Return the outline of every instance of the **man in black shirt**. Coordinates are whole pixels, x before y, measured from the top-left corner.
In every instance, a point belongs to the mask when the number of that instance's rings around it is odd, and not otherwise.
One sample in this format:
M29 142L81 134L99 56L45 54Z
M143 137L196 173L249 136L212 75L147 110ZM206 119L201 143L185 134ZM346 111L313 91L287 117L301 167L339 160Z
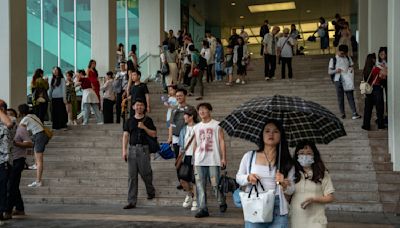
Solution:
M140 79L141 75L141 71L135 71L131 73L131 78L132 82L128 86L130 98L132 102L133 102L138 99L142 100L144 103L145 109L145 113L150 111L150 102L149 91L147 86L145 83L141 83ZM131 109L130 113L130 117L133 117L134 113L134 109Z
M135 115L127 120L123 128L124 133L123 134L122 157L128 164L128 203L123 209L130 209L136 207L138 191L138 173L140 174L145 184L148 197L146 199L153 199L155 196L155 190L152 181L152 171L150 161L150 155L148 143L145 134L152 137L156 137L157 133L152 119L144 114L145 106L144 101L140 99L136 99L133 105L135 111ZM127 151L128 141L129 143L129 154Z

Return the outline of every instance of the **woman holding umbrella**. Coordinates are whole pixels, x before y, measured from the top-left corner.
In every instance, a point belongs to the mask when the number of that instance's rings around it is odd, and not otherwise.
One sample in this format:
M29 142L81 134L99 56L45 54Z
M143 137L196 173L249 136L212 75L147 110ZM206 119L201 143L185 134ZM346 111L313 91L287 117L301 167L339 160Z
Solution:
M295 189L294 182L294 177L295 171L292 158L289 152L288 145L282 125L279 121L273 120L268 120L263 128L259 137L258 150L256 151L250 151L245 154L241 161L239 170L236 176L236 180L239 185L247 187L246 192L250 191L251 185L256 185L258 181L261 183L265 191L271 190L275 190L275 199L273 211L273 221L266 223L253 223L245 221L245 228L262 227L288 227L288 203L285 197L292 195ZM249 167L251 163L251 170L249 173Z
M296 148L294 157L296 173L295 174L295 186L296 190L291 201L291 228L303 227L322 228L327 227L327 219L325 215L325 204L330 203L334 200L333 194L335 190L332 184L331 178L322 160L319 152L314 143L309 142L305 142L299 144Z

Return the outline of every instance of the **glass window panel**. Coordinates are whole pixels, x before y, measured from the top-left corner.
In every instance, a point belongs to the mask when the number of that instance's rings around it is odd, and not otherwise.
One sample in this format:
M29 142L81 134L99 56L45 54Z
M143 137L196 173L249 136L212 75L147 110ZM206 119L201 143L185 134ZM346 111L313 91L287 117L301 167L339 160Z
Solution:
M260 32L260 27L252 27L251 29L252 33L256 36L259 36Z
M43 54L44 52L43 61L43 66L44 74L48 76L52 75L52 68L58 65L58 30L57 7L57 0L43 0L43 20L44 18L43 25Z
M312 32L316 31L318 27L318 23L316 22L312 23L302 23L301 26L301 30L305 32Z
M41 67L41 8L40 1L34 0L26 0L27 8L27 75L28 73L27 82L27 93L30 94L30 85L31 79L33 74L36 69Z
M116 23L117 27L117 44L121 43L125 45L125 51L129 50L128 49L125 38L126 34L125 23L126 18L125 11L126 7L125 6L125 0L117 0L116 3L117 4L116 7L117 12L116 13L117 19Z
M77 50L76 55L77 69L86 69L91 57L91 19L90 4L90 0L77 0L76 2L77 16L76 14L77 32L76 30L77 35L76 40L77 38Z
M134 44L137 46L137 50L140 50L139 49L139 15L138 0L128 0L128 35L129 51L131 45ZM144 54L145 53L140 53L137 51L138 58L139 56Z
M72 70L74 69L74 0L66 0L60 2L60 26L61 32L60 45L61 51L60 49L61 55L61 68L63 71Z

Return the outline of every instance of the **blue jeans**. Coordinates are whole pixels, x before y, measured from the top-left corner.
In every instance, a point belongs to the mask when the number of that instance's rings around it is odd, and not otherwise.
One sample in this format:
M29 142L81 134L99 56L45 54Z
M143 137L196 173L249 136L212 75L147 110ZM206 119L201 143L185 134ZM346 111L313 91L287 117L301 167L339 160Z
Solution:
M101 123L103 122L103 118L101 113L99 109L99 104L97 103L84 103L83 105L83 109L84 113L83 122L84 124L88 124L90 113L90 108L92 108L95 114L97 123Z
M287 228L289 227L288 222L288 215L280 215L280 205L279 196L275 196L274 209L273 214L273 218L272 222L266 223L253 223L245 221L245 228Z
M208 180L210 180L212 189L217 199L219 205L224 205L226 204L225 197L218 189L218 184L220 176L220 167L218 166L195 166L195 178L197 194L198 208L205 211L208 211L207 205L206 184Z
M215 63L215 67L216 79L218 80L222 80L223 75L222 77L223 69L222 62L217 62Z

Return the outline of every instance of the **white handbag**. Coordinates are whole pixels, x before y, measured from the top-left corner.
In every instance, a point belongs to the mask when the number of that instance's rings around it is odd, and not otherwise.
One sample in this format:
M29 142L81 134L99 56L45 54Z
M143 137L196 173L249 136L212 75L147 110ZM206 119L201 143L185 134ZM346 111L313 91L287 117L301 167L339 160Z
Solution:
M377 79L379 77L376 77L374 81L373 81L371 85L368 83L371 75L372 73L372 69L371 72L368 77L366 81L362 80L360 84L360 93L364 95L365 94L371 94L373 90L373 85Z
M262 185L258 180L257 185L252 186L249 193L243 192L239 193L243 210L244 220L253 223L267 223L273 221L273 213L275 197L275 191L273 190L264 191L264 187ZM259 192L257 188L258 183L261 187L264 192ZM255 192L251 191L255 188Z

